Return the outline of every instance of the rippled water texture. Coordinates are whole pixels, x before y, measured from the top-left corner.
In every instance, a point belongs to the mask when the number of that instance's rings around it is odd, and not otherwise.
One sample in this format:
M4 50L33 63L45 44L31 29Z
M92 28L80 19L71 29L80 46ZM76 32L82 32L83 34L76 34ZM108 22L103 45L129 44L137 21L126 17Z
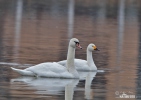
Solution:
M141 24L141 0L0 0L0 100L122 100L126 100L130 98L130 100L141 100L141 72ZM83 49L76 49L76 58L86 59L86 48L89 43L94 43L101 51L94 51L93 54L94 60L99 70L103 70L106 72L79 72L81 79L68 79L46 78L23 77L13 72L10 68L11 66L22 69L37 64L44 62L54 62L66 59L69 39L73 37L78 38Z

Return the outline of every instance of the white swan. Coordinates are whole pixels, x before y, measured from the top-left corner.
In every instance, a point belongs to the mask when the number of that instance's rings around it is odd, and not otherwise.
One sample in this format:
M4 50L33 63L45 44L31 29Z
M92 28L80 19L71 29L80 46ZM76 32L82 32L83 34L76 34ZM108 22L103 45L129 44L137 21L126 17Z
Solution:
M74 62L75 65L77 70L88 71L93 71L97 70L97 68L94 62L92 55L92 51L97 50L99 51L99 49L97 49L97 47L93 44L92 43L88 45L87 50L87 61L85 60L79 59L75 59ZM64 61L59 61L58 64L65 66L66 66L66 61L68 60L62 60Z
M76 46L82 49L82 48L79 43L79 40L75 38L72 38L69 43L68 50L67 58L67 62L66 66L68 67L65 67L55 62L51 62L43 63L33 66L30 67L23 70L19 69L16 69L11 67L13 71L14 71L22 75L33 76L47 77L51 77L66 78L79 78L79 75L75 68L74 63L75 52L75 48Z

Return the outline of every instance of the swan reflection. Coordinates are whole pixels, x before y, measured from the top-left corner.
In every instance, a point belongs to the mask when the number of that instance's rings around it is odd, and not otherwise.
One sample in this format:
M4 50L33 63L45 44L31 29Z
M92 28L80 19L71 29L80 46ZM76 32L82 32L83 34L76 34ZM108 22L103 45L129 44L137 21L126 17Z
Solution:
M80 77L81 75L80 80L85 80L85 99L89 99L87 100L92 99L93 99L93 89L91 89L91 85L92 81L96 75L98 73L96 72L79 72Z
M30 89L31 89L31 88L36 90L37 91L33 93L40 94L46 94L57 95L64 91L65 91L65 100L73 100L74 87L78 84L79 80L80 79L65 79L49 78L42 78L38 77L40 78L30 77L18 77L20 78L12 79L11 78L11 82L12 88L21 88L22 86L23 85L19 85L19 81L21 84L21 82L26 84L27 86L23 88Z
M31 89L36 90L35 94L39 94L44 95L42 94L51 95L59 95L59 94L63 95L64 90L65 92L65 100L73 100L74 90L74 89L78 83L79 81L79 79L66 79L50 78L45 78L37 77L39 78L33 77L27 77L23 76L18 78L12 79L11 80L11 87L14 89L18 89L16 88L20 89L24 88L25 89ZM85 80L85 99L93 99L93 89L91 89L91 85L92 81L94 78L97 72L78 72L80 76L80 80ZM21 85L21 83L27 84L26 85L26 86ZM76 89L77 91L77 88Z

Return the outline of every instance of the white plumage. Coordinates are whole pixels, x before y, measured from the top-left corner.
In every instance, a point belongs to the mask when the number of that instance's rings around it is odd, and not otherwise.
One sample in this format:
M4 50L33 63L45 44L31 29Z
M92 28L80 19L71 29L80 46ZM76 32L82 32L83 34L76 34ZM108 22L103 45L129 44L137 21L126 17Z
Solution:
M80 48L82 47L79 44L79 40L75 38L74 38L70 40L69 45L67 58L67 62L66 66L68 67L65 67L55 62L51 62L43 63L33 66L30 67L23 70L19 69L12 68L12 70L22 75L27 76L31 76L46 77L50 77L65 78L79 78L79 75L75 68L74 64L75 48L76 46Z

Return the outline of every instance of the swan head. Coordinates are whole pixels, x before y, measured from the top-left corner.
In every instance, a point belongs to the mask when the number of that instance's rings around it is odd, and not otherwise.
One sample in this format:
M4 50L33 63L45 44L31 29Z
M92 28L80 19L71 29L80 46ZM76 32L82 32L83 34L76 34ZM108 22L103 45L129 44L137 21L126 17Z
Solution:
M69 43L71 47L75 48L76 47L80 48L81 49L83 48L81 47L78 39L77 38L73 38L69 41L71 42Z
M88 50L92 52L92 51L96 50L97 51L101 51L96 47L97 46L92 43L90 43L87 48Z

